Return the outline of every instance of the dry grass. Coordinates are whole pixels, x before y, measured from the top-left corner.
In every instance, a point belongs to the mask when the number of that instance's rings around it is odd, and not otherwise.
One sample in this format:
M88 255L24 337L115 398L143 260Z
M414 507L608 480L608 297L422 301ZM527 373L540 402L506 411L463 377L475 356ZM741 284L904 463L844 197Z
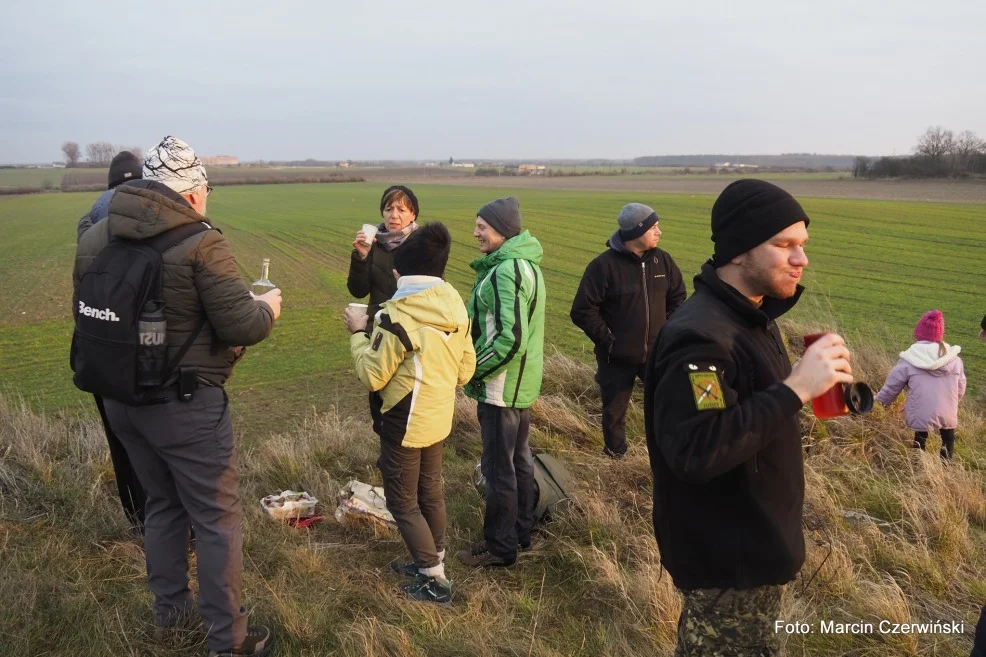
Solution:
M449 561L457 599L445 608L403 601L386 564L405 553L397 534L368 523L337 524L331 517L336 490L351 477L377 483L377 439L366 425L336 411L309 415L276 435L249 437L240 459L245 506L246 598L256 616L273 619L281 633L280 655L453 656L670 655L681 601L661 563L651 528L651 474L643 439L634 438L626 458L617 464L601 456L598 395L590 368L555 352L546 362L545 393L533 411L532 445L566 459L579 483L573 507L545 527L515 571L473 573ZM788 588L782 614L790 621L892 622L966 620L967 635L793 635L784 639L791 655L941 655L968 652L978 606L986 601L986 508L981 451L983 416L971 403L964 408L957 460L944 467L933 453L913 454L895 408L821 424L805 412L807 561L800 575ZM178 647L159 646L149 637L149 603L140 548L129 537L118 506L102 432L87 409L61 416L39 415L16 400L0 398L0 631L0 654L175 655L202 652L201 632L191 632ZM482 505L471 481L481 451L473 401L458 396L453 433L446 446L446 486L452 551L481 536ZM286 488L305 489L320 497L327 520L307 530L295 530L266 520L256 503L263 495ZM878 386L895 358L852 337L858 376ZM630 412L630 436L643 434L639 397ZM806 328L787 325L785 334L800 335Z

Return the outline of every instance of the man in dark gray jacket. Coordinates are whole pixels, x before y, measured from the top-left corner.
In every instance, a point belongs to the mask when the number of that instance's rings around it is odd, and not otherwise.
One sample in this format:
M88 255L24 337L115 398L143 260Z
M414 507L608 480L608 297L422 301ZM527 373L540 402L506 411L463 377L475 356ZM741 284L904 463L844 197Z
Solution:
M107 217L110 201L116 188L121 184L134 180L141 179L142 175L143 161L130 151L121 151L112 160L108 173L108 188L97 199L88 213L79 220L78 227L78 234L77 239L81 239L83 233L95 223Z
M154 624L163 632L194 617L195 607L189 586L187 554L190 528L195 528L199 583L198 609L207 627L210 655L267 655L273 644L273 632L264 626L247 627L247 612L241 601L243 515L228 398L223 388L242 345L254 345L267 337L280 313L281 297L277 288L255 298L241 279L229 242L215 229L196 232L162 254L167 349L169 362L194 335L190 347L181 359L182 380L194 380L198 386L186 386L190 400L179 395L179 381L169 381L158 397L142 407L105 399L108 422L123 444L147 493L145 547L148 582L154 597ZM168 136L144 160L143 179L120 186L112 197L107 220L98 222L83 234L78 246L74 281L77 294L82 275L111 238L144 240L185 224L204 223L209 187L204 167L187 143Z
M117 487L123 509L128 520L136 533L142 536L144 532L145 509L146 497L143 487L134 471L124 447L112 430L107 420L103 400L99 395L93 395L107 439ZM88 213L81 218L78 224L78 233L77 240L81 240L83 234L95 223L107 217L111 198L118 186L128 181L141 179L142 173L143 161L129 151L122 151L113 158L108 173L108 189L99 196Z

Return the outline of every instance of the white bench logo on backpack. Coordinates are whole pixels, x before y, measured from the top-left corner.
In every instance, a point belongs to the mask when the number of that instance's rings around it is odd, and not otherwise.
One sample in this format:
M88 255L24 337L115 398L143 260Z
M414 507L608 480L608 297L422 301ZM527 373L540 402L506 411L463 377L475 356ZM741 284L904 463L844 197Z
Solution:
M108 308L101 310L88 306L84 301L80 300L79 303L79 314L101 320L115 322L119 322L120 320L112 310Z

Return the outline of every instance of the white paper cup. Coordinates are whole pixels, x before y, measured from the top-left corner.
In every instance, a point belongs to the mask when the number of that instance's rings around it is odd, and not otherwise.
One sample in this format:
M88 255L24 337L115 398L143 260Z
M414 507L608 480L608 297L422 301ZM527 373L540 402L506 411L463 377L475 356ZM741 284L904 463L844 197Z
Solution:
M349 303L347 307L360 314L365 316L368 312L368 305L363 303Z
M363 224L361 229L365 236L364 243L368 245L372 245L374 238L378 231L377 226L372 224Z

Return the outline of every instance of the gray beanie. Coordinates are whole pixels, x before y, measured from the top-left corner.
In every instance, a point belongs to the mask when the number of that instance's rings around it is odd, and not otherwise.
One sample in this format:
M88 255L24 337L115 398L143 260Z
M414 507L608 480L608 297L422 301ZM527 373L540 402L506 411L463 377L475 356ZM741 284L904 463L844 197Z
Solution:
M648 231L651 227L659 221L659 217L651 207L640 203L631 203L624 206L617 218L620 236L624 242L638 238Z
M522 218L519 200L514 196L495 200L481 207L477 214L483 219L494 229L508 239L518 235L522 230Z

